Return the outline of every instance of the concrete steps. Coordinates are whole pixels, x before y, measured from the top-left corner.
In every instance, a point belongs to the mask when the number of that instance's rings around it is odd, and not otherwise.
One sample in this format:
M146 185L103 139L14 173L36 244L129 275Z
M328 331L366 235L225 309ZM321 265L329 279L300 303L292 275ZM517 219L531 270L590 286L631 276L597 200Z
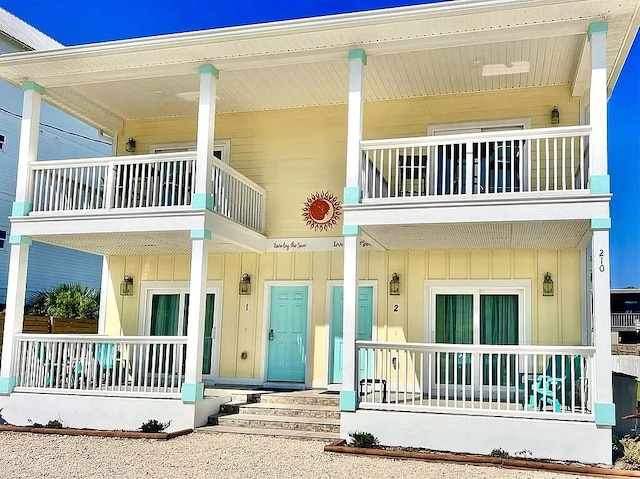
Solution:
M247 403L232 401L222 406L220 413L209 418L209 427L199 429L205 432L224 432L292 437L312 439L333 440L339 438L340 426L339 400L337 396L323 393L321 390L268 393L259 395L259 402Z

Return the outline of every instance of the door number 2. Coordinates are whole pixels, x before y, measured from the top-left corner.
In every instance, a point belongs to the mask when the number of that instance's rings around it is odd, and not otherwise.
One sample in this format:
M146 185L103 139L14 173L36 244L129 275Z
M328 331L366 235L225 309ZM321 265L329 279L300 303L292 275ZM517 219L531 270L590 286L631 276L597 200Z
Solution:
M398 304L394 304L393 307L393 312L398 312L399 310L399 306Z

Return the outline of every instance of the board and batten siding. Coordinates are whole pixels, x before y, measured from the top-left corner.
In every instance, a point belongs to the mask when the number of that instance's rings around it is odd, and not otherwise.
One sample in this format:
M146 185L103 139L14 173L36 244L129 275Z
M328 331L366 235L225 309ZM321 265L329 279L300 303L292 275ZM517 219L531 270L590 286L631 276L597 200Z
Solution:
M377 314L377 338L382 341L405 342L423 342L425 335L425 280L471 279L531 279L532 312L531 336L533 344L554 345L580 345L582 332L581 251L576 249L542 249L536 250L378 251L360 252L360 279L378 281ZM319 386L326 384L327 345L326 316L327 281L343 279L343 256L341 252L297 252L287 253L209 255L208 280L223 280L220 366L219 377L260 379L262 361L264 288L264 281L313 280L310 354L313 384ZM141 281L189 281L190 256L147 256L143 257L109 257L110 285L107 291L107 315L106 334L137 335L138 331L140 304ZM134 276L134 295L130 297L118 296L119 284L125 274ZM542 278L548 270L552 275L556 291L554 297L541 297ZM250 273L252 280L252 295L238 296L238 283L242 273ZM388 282L393 271L401 277L401 296L388 296ZM393 304L399 304L399 312L393 312ZM247 359L240 358L243 351L248 353Z
M279 238L311 236L301 216L303 204L310 195L320 191L328 191L341 199L345 180L347 105L328 106L243 113L217 114L216 119L215 138L230 141L230 166L266 189L266 236ZM481 122L519 118L531 118L531 128L549 127L550 110L556 104L561 112L561 125L579 125L580 106L578 100L572 98L569 86L558 86L495 92L418 98L365 103L363 138L371 139L425 136L429 125ZM126 121L123 133L118 138L118 155L125 155L124 144L129 136L136 139L136 153L145 154L150 152L151 145L196 142L196 116L192 117ZM313 236L335 236L340 234L341 222L328 231L313 232Z

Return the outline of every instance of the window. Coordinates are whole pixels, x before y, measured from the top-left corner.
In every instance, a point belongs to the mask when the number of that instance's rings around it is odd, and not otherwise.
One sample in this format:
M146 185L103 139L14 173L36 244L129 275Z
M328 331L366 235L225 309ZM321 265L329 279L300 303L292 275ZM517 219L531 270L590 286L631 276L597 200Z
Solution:
M0 249L3 249L6 238L7 231L5 230L0 230Z
M196 151L196 143L176 143L174 144L162 144L152 145L150 149L151 153L155 154L166 153L172 153ZM230 140L221 140L214 143L214 156L228 165L229 163Z
M2 151L4 150L4 146L6 141L6 139L5 135L1 134L0 135L0 151Z

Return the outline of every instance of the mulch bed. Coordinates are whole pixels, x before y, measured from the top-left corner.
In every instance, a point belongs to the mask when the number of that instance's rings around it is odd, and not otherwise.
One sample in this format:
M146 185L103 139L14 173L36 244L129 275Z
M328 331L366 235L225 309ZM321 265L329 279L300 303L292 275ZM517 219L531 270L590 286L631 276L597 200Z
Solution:
M135 431L121 431L103 430L85 429L63 428L51 428L27 426L0 425L0 431L23 432L27 432L37 434L55 434L60 435L112 437L140 439L149 439L166 440L192 433L194 429L185 429L168 433L164 432L150 433Z
M324 447L324 451L331 452L383 457L397 459L409 459L438 462L452 462L476 465L483 465L526 470L543 470L573 474L579 474L599 477L616 478L640 477L640 471L617 469L576 464L571 464L514 458L506 458L478 455L441 452L410 448L409 449L388 447L372 448L360 448L347 445L346 440L337 440Z

